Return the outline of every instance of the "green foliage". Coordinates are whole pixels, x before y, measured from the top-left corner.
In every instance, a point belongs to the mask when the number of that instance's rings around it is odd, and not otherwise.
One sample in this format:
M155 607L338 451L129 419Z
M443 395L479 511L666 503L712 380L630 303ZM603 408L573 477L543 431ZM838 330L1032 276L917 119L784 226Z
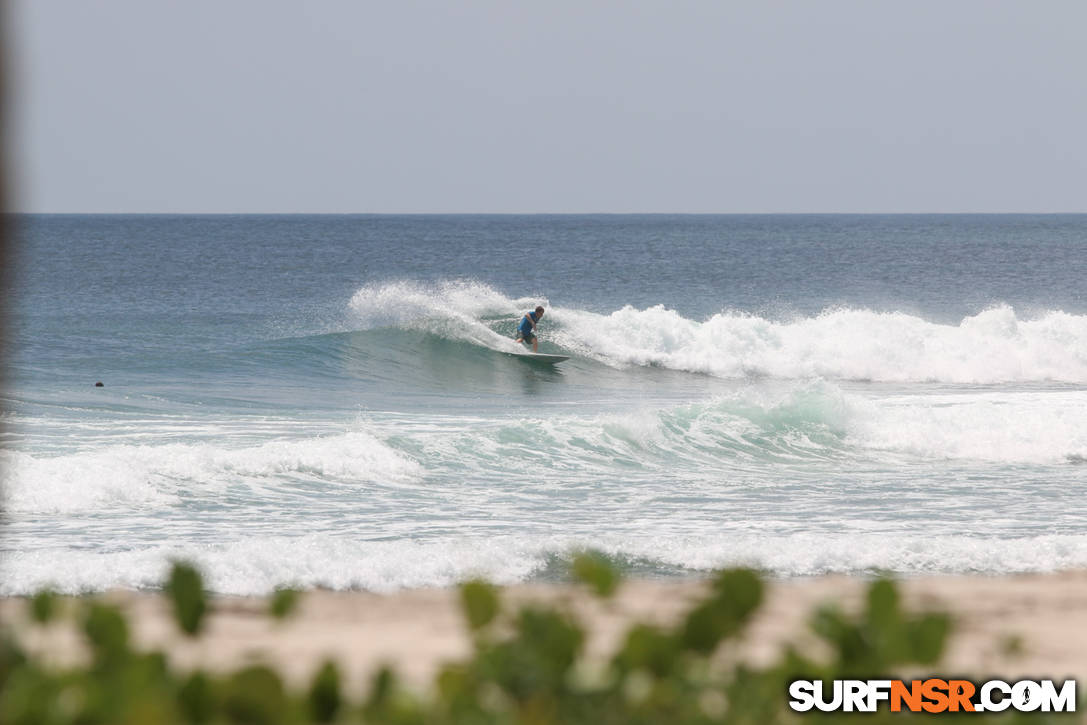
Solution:
M901 612L897 587L889 580L881 580L872 584L868 591L866 608L858 621L853 621L836 608L828 607L818 611L812 622L812 628L835 648L841 670L847 676L869 676L887 663L911 662L923 665L937 664L951 630L950 616L943 613L927 613L912 617Z
M271 725L284 721L287 698L283 685L278 675L267 666L255 665L244 668L228 678L223 699L223 709L232 722L247 725Z
M499 612L499 602L496 589L490 584L481 580L472 580L463 584L460 591L463 609L470 628L474 631L481 629L491 622Z
M616 655L615 662L620 671L625 673L638 672L647 672L658 678L669 676L679 663L680 642L674 634L652 626L641 624L633 627L629 632L624 646Z
M497 643L482 642L478 645L476 661L468 667L475 679L493 683L506 695L518 701L525 701L562 691L565 687L567 673L574 663L583 639L582 631L564 615L556 611L529 607L522 610L517 618L514 637Z
M609 562L603 554L593 551L581 553L574 558L572 572L577 579L591 588L599 597L609 597L615 592L621 580L619 573Z
M5 685L12 674L27 666L27 658L14 640L5 632L0 632L0 692L2 692Z
M270 615L276 619L281 620L286 618L295 612L300 598L300 593L296 590L288 588L278 589L272 594L269 609Z
M430 721L426 717L421 705L416 699L401 689L394 671L390 668L384 667L375 675L369 697L362 709L362 723L380 723L390 725L420 725Z
M341 693L341 680L339 671L335 663L328 661L323 665L314 678L308 694L308 709L313 721L319 723L328 723L333 721L342 704Z
M713 583L711 596L691 611L685 621L682 635L683 643L687 648L703 654L714 651L722 639L738 632L747 622L762 601L762 582L753 571L745 570L731 570L720 573Z
M196 671L183 680L177 692L177 701L180 712L187 722L198 724L211 722L219 705L212 679L202 671Z
M58 607L58 599L55 593L50 590L43 590L32 597L31 602L31 614L35 622L44 625L49 623L55 617Z
M118 609L107 605L92 602L88 608L84 617L83 628L97 666L105 667L122 664L128 656L128 643L129 635L127 622Z
M92 658L88 666L56 669L25 653L9 638L0 635L0 722L6 724L106 725L351 723L398 725L587 723L593 725L723 723L756 725L801 722L805 717L787 710L787 683L793 679L831 679L880 677L936 665L950 635L951 621L945 614L904 612L895 584L881 579L869 587L863 610L854 616L829 606L814 613L811 628L830 646L831 659L815 661L788 649L775 664L759 668L734 663L735 642L763 603L764 585L756 573L740 569L721 572L709 583L707 595L671 625L633 624L609 657L585 659L586 632L566 607L532 605L504 612L497 589L483 581L471 581L460 587L461 602L475 649L469 658L444 666L427 696L404 689L390 667L376 673L363 703L346 700L341 672L334 662L325 662L306 687L292 692L271 668L258 663L224 674L171 670L163 654L134 652L124 615L116 608L92 599L83 607L82 630ZM182 630L195 636L207 606L198 572L186 565L177 565L166 586ZM587 553L574 560L574 575L603 597L613 592L620 578L602 556ZM49 622L58 608L54 595L44 594L30 602L34 621ZM272 616L285 617L297 602L297 592L278 592L269 604ZM867 723L896 722L911 715L883 711L861 718ZM818 722L856 721L856 714L807 715ZM1006 712L1000 720L1015 723L1016 714Z
M175 563L170 574L165 590L172 601L177 622L182 631L191 636L198 634L207 605L201 576L194 566L183 563Z

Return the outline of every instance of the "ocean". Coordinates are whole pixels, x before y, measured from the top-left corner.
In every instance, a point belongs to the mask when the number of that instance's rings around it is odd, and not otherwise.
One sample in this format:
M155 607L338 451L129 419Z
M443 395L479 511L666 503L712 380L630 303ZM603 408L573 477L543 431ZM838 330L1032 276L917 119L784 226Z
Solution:
M502 583L561 579L575 551L598 549L631 577L686 577L733 565L751 565L782 579L823 574L1009 573L1087 567L1087 215L686 215L220 216L18 215L7 324L0 446L0 595L24 594L49 586L66 593L156 587L175 558L195 561L217 593L260 594L285 586L379 591L449 585L477 575ZM571 356L554 368L508 356L519 317L539 303L548 309L539 327L540 350Z

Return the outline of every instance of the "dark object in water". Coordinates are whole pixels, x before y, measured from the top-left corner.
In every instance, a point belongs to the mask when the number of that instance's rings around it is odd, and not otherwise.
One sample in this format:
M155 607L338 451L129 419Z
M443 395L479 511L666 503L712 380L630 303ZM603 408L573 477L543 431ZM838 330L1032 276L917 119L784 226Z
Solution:
M99 381L95 383L95 387L104 387L104 384L100 381Z

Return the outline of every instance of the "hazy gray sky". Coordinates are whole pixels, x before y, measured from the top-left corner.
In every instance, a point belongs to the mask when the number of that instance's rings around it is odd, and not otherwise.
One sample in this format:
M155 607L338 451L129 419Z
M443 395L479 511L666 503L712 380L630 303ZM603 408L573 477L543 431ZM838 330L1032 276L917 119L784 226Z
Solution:
M970 0L727 2L561 0L420 2L231 0L23 0L8 4L15 94L12 115L18 210L56 212L764 212L1087 211L1087 2Z

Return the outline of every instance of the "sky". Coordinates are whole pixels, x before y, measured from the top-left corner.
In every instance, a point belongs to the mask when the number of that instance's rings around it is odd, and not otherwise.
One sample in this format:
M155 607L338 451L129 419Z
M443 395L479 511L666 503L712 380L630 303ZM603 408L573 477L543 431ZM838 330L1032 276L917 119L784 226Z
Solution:
M705 1L581 0L415 2L239 0L12 0L6 18L12 94L8 110L16 210L29 212L284 213L566 212L757 213L816 212L1087 212L1087 2L1071 1L936 0Z

